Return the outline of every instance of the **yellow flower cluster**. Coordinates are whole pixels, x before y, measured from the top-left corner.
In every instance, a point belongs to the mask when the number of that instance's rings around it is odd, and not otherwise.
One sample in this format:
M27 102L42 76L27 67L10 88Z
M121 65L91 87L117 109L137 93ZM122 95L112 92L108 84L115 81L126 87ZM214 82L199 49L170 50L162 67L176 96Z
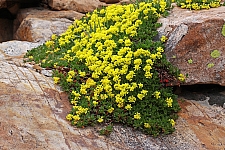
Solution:
M163 35L160 39L162 42L166 42L166 41L168 38L167 37Z
M166 101L168 107L172 107L173 100L170 96L168 99L167 97L165 101Z
M46 41L45 44L48 48L52 46L53 44L54 46L54 42L50 40L51 41Z
M182 1L180 4L180 7L183 8L198 10L203 9L209 9L212 8L210 7L215 8L220 6L220 1L222 0L214 0L207 3L207 0L202 0L201 2L193 0L184 0L186 1Z
M68 82L73 82L73 77L75 76L75 72L72 70L68 72L68 76L66 80Z
M138 119L136 120L141 119L141 115L139 112L135 113L134 118L134 119Z
M144 127L146 128L150 128L151 127L149 123L144 123Z
M176 110L178 106L175 98L171 91L167 90L163 90L164 80L160 79L162 74L161 70L173 66L169 66L163 53L164 49L163 42L166 42L167 36L162 36L157 42L154 38L157 33L157 29L160 25L157 21L161 14L165 15L169 12L165 11L169 4L166 0L151 0L153 1L138 2L134 4L122 5L111 5L100 10L98 9L86 14L82 19L74 21L67 31L58 36L52 35L51 40L46 42L41 48L44 48L44 56L40 58L43 67L55 67L54 78L55 85L60 82L64 89L70 93L69 98L72 105L72 111L65 118L78 127L84 127L91 124L106 122L107 124L115 121L129 124L138 129L144 130L148 133L156 135L162 131L169 132L168 124L174 126L176 121L169 119L167 113L172 111L164 111L163 109ZM177 77L177 70L170 69L170 74ZM180 73L178 80L184 81L185 77ZM184 0L191 4L194 0ZM30 59L37 60L30 56L28 55ZM160 128L153 128L156 126Z
M151 69L156 59L160 59L162 57L163 47L158 47L156 53L151 53L147 50L141 49L137 49L136 51L132 51L130 47L133 44L128 37L137 35L137 29L143 22L139 19L141 11L146 15L151 12L157 16L160 16L152 6L152 3L147 3L141 2L139 8L135 8L133 4L127 5L112 5L100 11L95 10L91 16L88 12L87 16L91 19L87 21L75 20L74 24L70 26L68 30L60 36L59 43L62 46L69 42L68 39L75 38L74 43L76 43L71 49L67 51L62 59L72 61L75 57L85 64L92 73L92 77L87 80L86 83L81 84L79 94L87 96L87 89L94 86L94 94L92 97L94 106L98 105L97 100L102 99L113 98L119 108L125 107L125 109L129 110L133 109L129 103L133 103L136 101L136 97L141 100L147 95L148 91L144 90L140 91L136 96L134 95L128 97L128 104L125 105L126 101L125 96L131 92L138 88L137 83L132 82L136 75L136 71L143 69L146 78L151 78L152 76ZM69 71L67 78L67 82L72 82L75 75L74 71ZM127 34L118 41L115 41L112 37L119 34ZM161 11L165 11L165 2L160 0ZM110 21L116 22L108 28L104 25ZM127 80L127 83L121 83L121 79L124 75ZM85 72L78 72L81 77L85 77ZM119 44L121 48L115 54L115 50ZM133 65L134 70L128 70L130 65ZM100 82L97 86L94 80L100 80ZM142 62L142 57L146 57L146 62ZM78 35L80 33L81 38L72 37ZM143 88L143 84L139 84L139 88ZM79 97L75 96L74 100L78 100ZM108 112L112 112L113 110L109 108ZM118 91L116 95L113 91ZM100 16L105 15L105 18ZM71 101L75 104L77 102Z
M139 83L136 79L140 72L144 73L144 78L148 80L152 78L153 74L154 63L161 59L164 51L163 47L157 47L152 51L142 48L132 49L133 42L130 38L137 36L139 26L142 25L144 19L148 19L149 13L158 17L160 16L156 8L153 7L154 3L158 3L160 8L159 11L164 12L166 8L166 2L163 0L153 0L153 3L147 3L141 2L137 8L134 4L124 5L111 5L99 11L95 10L91 14L87 13L86 15L89 19L75 20L74 22L68 29L68 30L59 37L59 45L61 48L73 40L74 45L64 53L61 59L71 63L76 59L87 67L89 76L86 78L87 72L79 70L78 72L74 72L74 70L70 70L65 80L69 83L73 83L75 76L79 76L86 79L86 81L80 84L78 88L72 91L72 96L71 103L73 106L73 113L66 116L68 120L73 121L75 125L80 119L81 115L85 114L90 110L79 105L79 101L85 99L90 106L97 108L106 100L109 99L113 101L115 105L107 107L105 111L110 114L116 110L115 106L126 111L129 111L135 108L135 103L144 99L148 95L149 91L145 89L145 85L143 83ZM142 116L140 112L136 112L133 116L133 119L140 120ZM160 91L155 91L152 95L158 100L161 96ZM167 98L166 101L168 107L172 107L173 98ZM96 121L100 123L104 121L104 116L98 116ZM167 36L162 36L160 40L164 43L167 39ZM145 122L143 124L145 128L151 128L150 124ZM113 38L119 35L125 35L116 40ZM60 79L55 77L53 82L58 83ZM53 42L48 42L46 46L51 46ZM53 35L52 39L56 39L57 37ZM179 75L181 81L183 76ZM54 52L59 51L56 48ZM171 118L170 122L173 123Z
M100 123L104 121L103 116L101 116L97 121Z
M160 98L160 94L162 94L158 91L155 91L153 94L156 99L159 99Z
M60 78L58 77L53 77L54 83L57 84L59 82Z
M114 110L113 106L112 108L111 106L107 111L110 113L112 113Z
M79 115L84 113L85 115L87 113L88 109L89 108L84 108L81 106L74 106L72 107L76 110L76 114Z
M172 127L175 126L176 123L175 122L173 119L169 119L170 124L171 122Z
M179 74L179 75L178 79L182 82L184 82L186 78L185 77L183 74Z

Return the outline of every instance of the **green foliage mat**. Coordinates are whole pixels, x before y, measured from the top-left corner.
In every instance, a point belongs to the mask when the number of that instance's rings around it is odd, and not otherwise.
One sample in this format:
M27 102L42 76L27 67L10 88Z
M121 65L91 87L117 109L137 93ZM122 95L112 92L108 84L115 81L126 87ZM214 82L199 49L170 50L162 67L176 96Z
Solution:
M160 16L168 13L167 11L171 6L169 1L160 0L151 2L139 2L134 4L124 5L111 5L105 8L88 13L80 20L75 20L73 24L67 29L67 31L59 36L53 35L51 40L40 46L29 51L25 57L29 58L29 61L34 61L41 64L42 67L55 69L53 77L55 83L60 85L68 93L72 109L66 118L74 125L78 127L93 126L91 125L102 124L107 127L99 132L102 134L107 134L112 131L112 123L119 123L139 129L145 133L156 136L161 133L166 134L173 132L177 113L180 108L177 101L177 96L173 94L172 88L167 86L170 81L179 85L185 78L176 67L173 67L167 60L164 53L164 47L163 43L168 39L164 36L160 37L160 40L155 40L158 35L157 28L162 25L156 22Z

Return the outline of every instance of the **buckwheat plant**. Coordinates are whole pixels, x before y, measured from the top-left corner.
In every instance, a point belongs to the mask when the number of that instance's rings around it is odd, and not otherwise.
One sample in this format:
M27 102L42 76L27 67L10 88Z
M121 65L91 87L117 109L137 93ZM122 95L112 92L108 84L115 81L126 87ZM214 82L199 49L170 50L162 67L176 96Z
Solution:
M53 78L55 83L61 85L64 90L68 92L72 110L65 118L73 125L80 127L92 126L97 124L110 125L114 123L119 123L139 129L145 133L156 136L161 133L168 134L174 131L175 120L177 119L177 113L180 108L177 101L177 96L173 94L172 88L167 86L167 83L174 82L178 85L185 80L185 76L179 73L179 70L168 62L165 56L163 43L167 38L163 35L159 41L155 40L158 33L156 29L162 25L156 22L161 15L165 13L169 3L163 0L155 0L152 2L142 2L126 5L111 5L105 8L95 10L84 17L80 20L75 20L73 24L67 29L67 31L59 36L53 35L51 40L40 46L29 51L26 56L37 63L41 63L42 67L49 68L54 68L54 73Z
M178 6L182 8L184 8L192 10L196 10L207 9L219 7L222 5L221 2L221 0L175 0L175 1L177 5Z

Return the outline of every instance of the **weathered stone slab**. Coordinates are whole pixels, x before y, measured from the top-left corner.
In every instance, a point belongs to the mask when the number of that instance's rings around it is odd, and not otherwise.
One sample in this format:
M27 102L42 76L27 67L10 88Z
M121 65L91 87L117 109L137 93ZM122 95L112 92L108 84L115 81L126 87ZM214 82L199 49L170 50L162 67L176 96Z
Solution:
M30 9L23 9L18 13L18 17L17 18L14 22L14 38L18 40L33 42L38 42L43 43L48 40L49 40L52 34L60 35L62 33L68 28L68 26L72 24L74 19L79 19L84 15L80 13L73 11L51 11L47 9L39 9L31 8L33 9L28 8Z
M209 10L191 11L183 9L176 7L171 10L171 14L166 18L162 18L158 21L164 25L159 29L160 35L165 35L169 38L166 44L166 54L169 61L180 69L183 74L189 74L185 84L216 84L225 85L225 79L223 78L225 75L225 68L224 70L225 62L225 37L221 34L222 28L225 22L225 7L214 8ZM216 58L212 58L211 53L215 50L219 50L219 56Z
M49 0L48 3L50 7L54 10L73 10L78 12L85 13L90 12L97 8L99 8L105 5L105 3L101 2L98 0L81 0L83 1L79 0Z
M10 56L20 56L26 53L28 51L26 50L31 50L31 49L39 46L41 44L39 43L34 43L25 41L21 41L13 40L14 41L9 41L0 43L0 51L1 49L3 53L4 52L5 55Z

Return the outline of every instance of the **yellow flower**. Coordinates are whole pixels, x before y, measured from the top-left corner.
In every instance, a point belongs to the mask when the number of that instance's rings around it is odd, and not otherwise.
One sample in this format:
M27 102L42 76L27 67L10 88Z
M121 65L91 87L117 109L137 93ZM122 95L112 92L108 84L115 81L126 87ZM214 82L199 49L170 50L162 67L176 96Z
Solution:
M114 108L112 107L107 110L110 114L111 113L114 111Z
M135 71L140 69L141 67L139 65L135 65L134 68Z
M132 106L131 108L131 104L127 104L125 107L125 109L130 110L131 110Z
M146 128L150 128L151 127L149 123L144 123L144 127Z
M146 90L142 90L141 92L142 94L147 95L148 91Z
M181 8L186 8L186 7L185 3L181 3Z
M164 50L162 47L157 47L157 49L156 50L161 53L165 51Z
M145 73L145 77L148 78L152 78L153 73L149 72L151 71L146 71Z
M191 0L186 0L186 3L191 3L193 1Z
M101 116L97 121L100 123L104 121L103 116Z
M58 37L54 34L52 34L51 39L54 40Z
M90 100L90 96L85 96L85 97L89 102Z
M141 100L146 96L143 94L138 94L137 97Z
M167 105L168 107L172 107L173 100L170 96L170 98L166 98Z
M80 93L83 94L87 94L86 87L85 85L81 85Z
M147 15L150 10L151 9L146 9L142 12L146 15Z
M119 39L118 42L121 44L124 42L123 39Z
M54 53L58 52L58 51L61 49L58 48L54 49Z
M185 76L182 74L180 74L178 78L181 82L185 81Z
M100 14L104 14L105 13L105 9L101 9L100 12Z
M89 78L88 78L86 82L86 86L89 87L97 85L96 84L96 83L93 79Z
M72 70L68 72L68 75L72 77L76 76L75 75L75 72Z
M66 117L67 120L71 121L73 119L73 115L72 114L68 114Z
M133 96L129 96L128 99L129 102L135 102L136 100L137 99Z
M59 82L60 78L58 77L53 77L54 83L57 84Z
M45 63L46 61L46 59L44 59L43 58L42 63Z
M71 76L67 76L69 77L65 80L69 83L70 82L73 82L73 78L72 80Z
M170 122L172 126L175 126L175 121L173 119L169 119Z
M76 97L80 97L81 95L75 91L72 91L72 94Z
M76 121L80 120L80 119L79 115L74 115L73 117L74 121Z
M152 66L148 64L143 68L144 71L149 72L150 72L150 71L152 68Z
M162 41L160 42L165 42L167 39L167 37L163 35L160 39Z
M136 20L135 25L137 28L141 23L142 25L142 21L140 20Z
M80 78L81 77L85 77L86 73L81 71L79 71Z
M147 59L146 62L148 65L153 65L153 61L151 59Z
M155 91L154 94L153 94L156 99L159 99L160 98L160 94L162 94L158 91Z
M48 41L44 44L48 47L49 47L53 45L55 43L52 41Z
M129 46L133 43L129 40L131 39L126 39L124 43L126 47L127 46Z
M79 101L73 100L71 102L72 105L76 106L78 102Z
M139 88L142 88L144 86L142 85L144 84L140 83L138 84Z
M120 108L122 108L124 105L124 103L119 103L116 105Z
M128 71L130 72L126 75L126 79L130 81L132 80L135 75L134 71Z
M141 119L141 114L137 112L136 114L135 112L134 119Z
M27 57L31 60L33 59L33 56L31 56Z
M97 104L98 106L98 102L97 101L93 101L93 104L95 108L96 106Z
M142 64L142 60L140 59L135 59L134 62L135 65L141 65Z

